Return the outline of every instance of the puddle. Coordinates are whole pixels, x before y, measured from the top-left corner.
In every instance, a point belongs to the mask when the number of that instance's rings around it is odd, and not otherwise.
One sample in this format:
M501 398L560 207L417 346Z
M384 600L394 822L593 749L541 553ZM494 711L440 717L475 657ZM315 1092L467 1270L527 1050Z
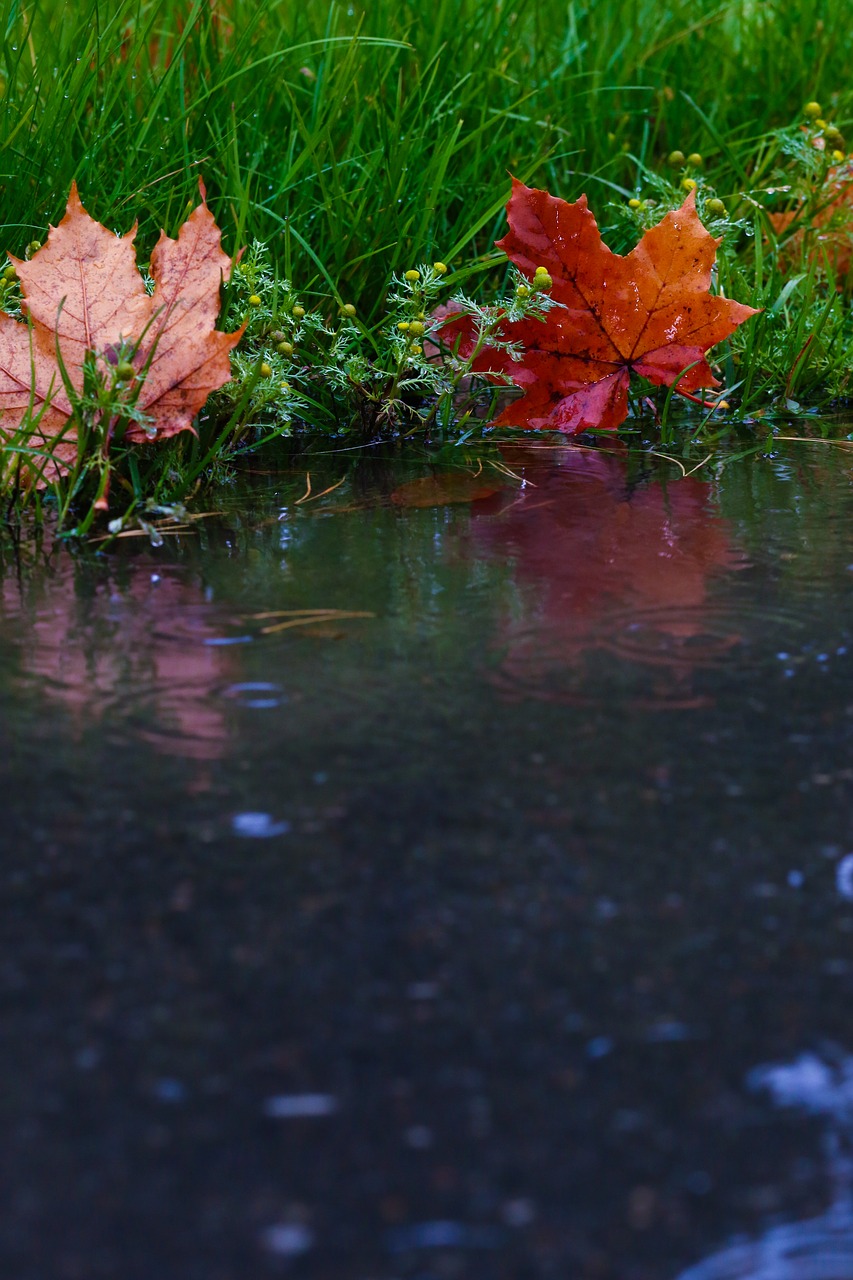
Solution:
M0 839L0 987L3 1003L0 1271L21 1278L125 1275L178 1280L295 1274L317 1280L510 1280L558 1275L608 1280L850 1280L852 911L853 494L843 453L794 443L779 457L712 466L685 479L666 461L526 444L497 453L503 472L472 454L459 484L441 466L368 459L327 497L295 508L285 479L230 492L222 516L154 551L135 540L99 557L0 551L0 727L4 814Z

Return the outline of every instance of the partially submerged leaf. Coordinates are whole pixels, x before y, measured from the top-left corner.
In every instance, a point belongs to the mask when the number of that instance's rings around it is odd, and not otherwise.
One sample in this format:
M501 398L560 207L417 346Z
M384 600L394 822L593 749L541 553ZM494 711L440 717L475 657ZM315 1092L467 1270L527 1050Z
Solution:
M711 271L719 242L709 234L697 215L692 191L680 209L669 213L624 257L612 252L601 240L599 229L583 195L573 205L515 180L507 210L510 230L498 245L531 281L538 266L546 268L552 279L551 297L559 304L545 317L503 323L498 338L522 346L523 358L515 362L509 352L486 347L473 362L474 371L505 373L525 392L496 419L496 425L559 430L571 435L589 428L616 429L628 414L627 392L632 371L663 387L674 383L686 393L718 385L704 354L755 313L754 309L710 293ZM476 340L474 321L467 314L448 321L441 334L448 344L459 338L461 355L470 355Z
M126 433L128 440L163 439L189 428L210 393L230 379L230 353L243 331L227 334L214 330L220 307L220 284L230 275L231 261L220 247L221 234L203 199L173 241L163 233L150 259L155 292L149 296L135 262L134 229L119 238L87 214L73 185L64 218L49 232L47 243L27 262L15 260L23 296L22 308L29 325L0 312L0 434L8 443L30 413L34 426L27 447L49 451L54 462L45 466L45 477L57 476L76 455L76 432L72 404L63 382L60 360L76 395L82 391L84 357L93 351L104 372L120 358L130 360L143 383L131 383L137 410L146 415L146 425L130 420Z

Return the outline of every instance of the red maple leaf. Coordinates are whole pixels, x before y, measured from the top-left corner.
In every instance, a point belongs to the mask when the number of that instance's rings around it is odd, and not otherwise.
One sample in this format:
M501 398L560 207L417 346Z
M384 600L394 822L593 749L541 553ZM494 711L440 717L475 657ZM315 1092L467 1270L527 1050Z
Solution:
M494 424L576 433L591 428L616 429L628 414L627 392L632 371L663 387L676 383L683 393L718 385L704 354L755 313L755 309L710 293L711 271L719 242L702 226L691 191L681 208L666 214L625 257L612 252L603 242L585 197L571 204L515 180L507 209L510 232L496 244L531 281L537 267L545 267L552 279L551 297L559 304L542 320L534 317L502 323L497 340L521 345L524 355L517 363L506 350L485 347L472 364L475 372L507 374L526 393L507 407ZM476 323L467 314L452 320L441 329L442 340L451 344L460 336L460 354L469 356L476 342Z

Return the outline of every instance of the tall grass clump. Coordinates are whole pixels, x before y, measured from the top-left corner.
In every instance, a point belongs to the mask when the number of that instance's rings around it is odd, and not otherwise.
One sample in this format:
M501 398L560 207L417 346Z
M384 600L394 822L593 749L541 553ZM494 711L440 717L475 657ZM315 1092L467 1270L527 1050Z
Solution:
M774 209L794 209L809 161L798 138L802 104L818 97L828 119L843 132L851 116L850 67L853 29L841 0L772 5L753 0L478 0L374 0L343 5L325 0L109 0L0 0L3 41L0 68L0 247L20 255L60 216L73 178L100 221L121 230L138 219L142 262L162 226L173 235L195 199L200 174L229 246L262 245L276 298L291 289L333 329L345 307L354 307L356 355L371 372L380 358L377 335L398 315L394 295L407 268L439 260L448 266L447 283L485 301L506 285L506 263L491 247L502 229L509 173L571 200L585 190L613 249L625 249L642 229L640 216L625 216L629 201L658 200L658 214L682 197L681 174L666 166L670 152L701 153L703 194L723 205L720 282L734 297L765 309L761 321L734 339L723 359L745 413L774 400L798 404L844 394L853 341L847 303L833 261L770 220ZM289 378L269 335L282 327L275 317L244 351L240 383L220 409L225 423L244 405L236 433L242 445L294 420L362 414L366 372L357 395L278 408L257 391L261 361L273 368L279 388ZM820 194L822 177L812 173L810 192ZM223 424L210 426L215 445Z

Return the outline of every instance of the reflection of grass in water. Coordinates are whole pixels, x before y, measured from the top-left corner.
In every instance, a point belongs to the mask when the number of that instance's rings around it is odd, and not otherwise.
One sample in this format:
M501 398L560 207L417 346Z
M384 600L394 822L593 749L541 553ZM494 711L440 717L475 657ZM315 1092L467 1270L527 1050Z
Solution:
M841 1056L831 1064L811 1054L804 1054L792 1064L759 1067L748 1077L751 1087L769 1091L779 1106L797 1107L828 1118L827 1153L828 1170L833 1184L833 1201L824 1214L803 1222L783 1224L769 1229L756 1240L727 1248L683 1272L677 1280L849 1280L853 1273L853 1170L848 1149L853 1132L853 1058Z

